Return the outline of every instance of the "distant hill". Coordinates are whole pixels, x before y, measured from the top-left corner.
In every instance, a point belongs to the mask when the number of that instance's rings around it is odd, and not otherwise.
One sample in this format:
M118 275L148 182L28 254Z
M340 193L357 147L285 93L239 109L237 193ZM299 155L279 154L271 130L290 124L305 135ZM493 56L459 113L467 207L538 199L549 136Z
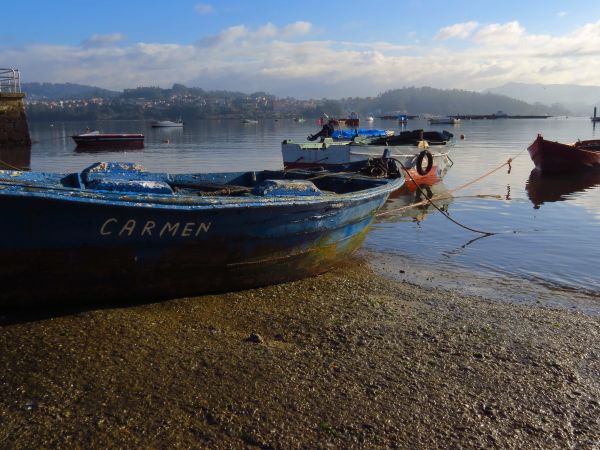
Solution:
M122 93L97 87L72 83L47 83L31 82L21 84L22 91L26 93L28 99L33 100L37 99L56 100L81 99L97 97L108 98L115 98Z
M491 115L500 110L509 115L563 115L571 113L559 104L549 106L541 103L529 103L502 95L461 90L446 90L427 87L406 87L384 92L374 97L361 98L357 97L340 99L298 100L291 98L279 99L265 92L249 94L232 91L206 91L198 87L187 87L181 84L175 84L169 89L149 86L126 89L121 93L96 87L69 83L60 84L46 83L24 83L22 87L29 100L43 100L28 104L28 117L34 120L65 120L86 119L158 118L181 117L185 120L207 118L272 117L279 115L317 117L325 113L333 117L347 116L352 110L362 115L383 115L393 111L417 115ZM93 97L102 97L106 101L75 104L69 103L68 107L49 105L47 101L64 100L86 100Z
M361 111L383 112L388 111L404 111L411 114L461 115L466 114L482 115L493 114L500 110L510 115L563 115L569 112L559 105L550 106L539 103L532 104L502 95L453 89L449 90L437 89L429 87L405 87L405 88L387 91L373 98L363 99L341 99L342 109L351 109Z
M541 84L519 83L508 83L502 86L487 90L486 92L508 96L517 99L532 103L537 102L548 104L560 104L571 111L572 114L583 115L591 115L594 106L600 106L600 86L592 86L561 84Z

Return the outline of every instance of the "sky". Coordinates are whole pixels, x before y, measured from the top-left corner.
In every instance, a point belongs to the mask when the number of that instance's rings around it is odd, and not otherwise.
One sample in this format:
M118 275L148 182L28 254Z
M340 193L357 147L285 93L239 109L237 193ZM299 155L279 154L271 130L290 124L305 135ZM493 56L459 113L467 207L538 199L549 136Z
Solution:
M313 98L330 98L374 96L387 90L410 86L482 90L513 82L556 84L600 85L600 1L478 0L430 1L420 0L355 2L351 1L301 1L241 0L205 1L104 0L100 2L20 0L3 4L0 32L0 67L18 67L23 81L82 83L116 90L141 86L171 87L174 82L206 89L223 89L247 92L265 91L282 97Z

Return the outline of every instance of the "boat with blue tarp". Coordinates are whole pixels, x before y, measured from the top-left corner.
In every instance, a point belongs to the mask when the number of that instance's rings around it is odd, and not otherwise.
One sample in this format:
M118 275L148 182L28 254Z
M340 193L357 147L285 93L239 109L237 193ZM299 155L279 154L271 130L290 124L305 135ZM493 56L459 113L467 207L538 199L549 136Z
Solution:
M81 172L63 173L0 171L0 201L4 218L0 223L0 248L2 252L0 306L17 306L55 302L88 302L102 300L150 300L242 289L294 280L323 272L357 249L362 242L377 210L382 206L390 193L403 185L403 177L391 170L382 175L381 167L390 167L392 161L378 159L363 165L362 172L337 173L320 170L295 170L178 174L148 172L138 164L105 162L93 164ZM369 170L378 161L378 171Z
M376 129L370 129L360 128L358 129L352 129L336 130L331 134L331 138L335 140L351 140L358 136L358 137L369 138L378 138L382 137L384 138L392 136L396 133L392 130Z

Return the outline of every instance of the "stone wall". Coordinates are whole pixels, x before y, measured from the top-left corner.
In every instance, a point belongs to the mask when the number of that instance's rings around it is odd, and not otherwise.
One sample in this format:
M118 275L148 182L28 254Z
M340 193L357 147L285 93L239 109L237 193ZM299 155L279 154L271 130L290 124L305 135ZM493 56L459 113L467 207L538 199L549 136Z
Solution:
M25 113L24 103L23 99L26 94L20 93L10 93L0 92L0 148L7 149L15 147L31 146L31 141Z

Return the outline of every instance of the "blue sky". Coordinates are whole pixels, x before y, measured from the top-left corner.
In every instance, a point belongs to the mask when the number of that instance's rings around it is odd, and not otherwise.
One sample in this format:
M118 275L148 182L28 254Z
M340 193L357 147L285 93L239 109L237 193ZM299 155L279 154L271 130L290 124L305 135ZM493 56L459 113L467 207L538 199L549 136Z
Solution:
M326 96L374 95L383 90L404 85L431 85L442 88L451 87L481 89L513 81L556 83L600 84L596 59L600 54L600 1L423 1L419 0L358 2L309 0L300 2L250 1L104 1L99 4L77 1L22 1L3 4L3 24L0 30L0 65L21 68L23 80L86 83L117 89L141 84L167 86L176 81L208 88L260 90L303 97Z

